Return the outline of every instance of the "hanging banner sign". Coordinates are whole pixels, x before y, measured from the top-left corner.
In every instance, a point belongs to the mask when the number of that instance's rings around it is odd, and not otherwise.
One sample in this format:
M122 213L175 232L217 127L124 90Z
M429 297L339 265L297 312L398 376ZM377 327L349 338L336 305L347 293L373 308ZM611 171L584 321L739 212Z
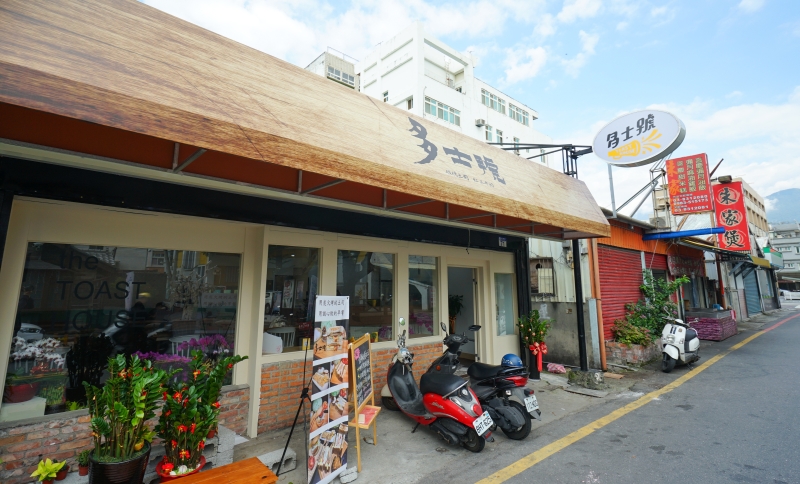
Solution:
M347 468L347 443L349 404L348 399L349 377L350 372L348 354L349 310L349 296L318 296L315 301L315 312L312 375L310 394L311 402L310 425L307 470L308 468L308 484L327 484Z
M713 210L711 187L709 181L707 157L704 153L686 157L666 160L666 167L671 213L674 215L704 212L709 212Z
M670 275L675 276L705 277L705 260L701 259L696 259L679 256L668 255L667 259L668 267Z
M612 165L624 167L631 167L642 166L652 163L670 154L683 142L686 132L685 127L678 117L666 112L657 110L643 110L624 115L612 121L598 132L592 145L593 152L601 159Z
M744 195L741 182L732 182L712 186L715 209L715 218L717 225L725 228L725 232L717 235L719 248L727 250L736 251L750 251L751 247Z

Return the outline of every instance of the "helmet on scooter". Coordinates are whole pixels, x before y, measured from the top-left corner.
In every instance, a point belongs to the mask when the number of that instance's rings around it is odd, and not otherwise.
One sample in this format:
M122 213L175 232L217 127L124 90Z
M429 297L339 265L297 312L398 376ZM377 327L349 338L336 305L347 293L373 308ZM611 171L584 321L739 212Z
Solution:
M503 356L501 362L501 366L506 367L524 367L523 363L520 357L514 354L507 354Z

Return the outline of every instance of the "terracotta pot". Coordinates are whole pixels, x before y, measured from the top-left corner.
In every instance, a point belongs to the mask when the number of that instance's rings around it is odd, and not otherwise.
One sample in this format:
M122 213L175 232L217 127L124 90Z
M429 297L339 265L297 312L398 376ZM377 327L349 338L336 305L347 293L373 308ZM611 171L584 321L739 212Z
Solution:
M9 385L5 385L3 393L3 403L22 403L31 400L36 394L38 385L35 383L23 383L25 384Z
M84 476L88 475L89 468L87 464L87 466L80 466L80 464L78 469L79 473L79 476Z
M52 479L48 480L41 481L42 483L43 484L53 484L54 482L54 480Z
M182 478L196 473L200 471L204 466L206 462L205 457L201 455L198 467L194 470L190 472L183 474L179 476L172 476L165 472L161 468L164 462L159 462L156 466L156 472L160 478L160 482L168 482L173 480Z
M58 471L55 479L56 481L60 481L65 480L69 471L70 467L69 465L65 465L60 471Z

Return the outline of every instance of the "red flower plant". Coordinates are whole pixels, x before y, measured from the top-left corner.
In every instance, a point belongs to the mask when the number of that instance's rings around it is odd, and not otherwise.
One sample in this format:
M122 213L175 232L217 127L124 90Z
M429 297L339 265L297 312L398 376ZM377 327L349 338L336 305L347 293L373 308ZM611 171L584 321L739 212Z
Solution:
M163 400L166 401L168 397L168 395L166 391L164 391L163 394Z
M174 469L174 464L167 462L161 464L161 468L163 471L168 473Z
M177 441L173 439L171 442L173 448L176 448L178 444L178 442Z
M196 427L196 423L192 423L190 427L190 431L193 435L195 433Z
M198 370L195 370L193 373L194 379L198 379L196 378L202 373Z
M200 441L198 445L198 449L203 450L205 446L205 445L204 441Z
M181 424L177 428L179 432L186 432L187 428L186 426Z
M168 409L165 414L165 416L170 416L171 414L171 410Z
M182 458L187 458L187 460L190 456L190 452L187 450L181 450L179 453L179 457Z
M180 392L175 392L175 394L173 394L173 399L177 400L181 400L182 396Z
M229 370L233 368L233 364L228 364L227 367Z
M218 401L214 403L213 402L212 406L218 409L220 408L220 402Z

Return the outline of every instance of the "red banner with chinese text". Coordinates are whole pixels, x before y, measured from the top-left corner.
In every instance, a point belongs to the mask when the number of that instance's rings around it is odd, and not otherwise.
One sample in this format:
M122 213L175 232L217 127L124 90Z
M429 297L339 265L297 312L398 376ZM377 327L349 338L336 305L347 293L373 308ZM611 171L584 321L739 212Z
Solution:
M673 215L703 212L709 212L713 210L711 187L709 181L707 157L705 153L685 157L667 160L666 167L671 211Z
M718 244L721 249L750 252L751 248L744 195L741 182L730 182L732 183L717 184L712 186L715 208L715 219L717 226L725 228L725 233L717 234Z

